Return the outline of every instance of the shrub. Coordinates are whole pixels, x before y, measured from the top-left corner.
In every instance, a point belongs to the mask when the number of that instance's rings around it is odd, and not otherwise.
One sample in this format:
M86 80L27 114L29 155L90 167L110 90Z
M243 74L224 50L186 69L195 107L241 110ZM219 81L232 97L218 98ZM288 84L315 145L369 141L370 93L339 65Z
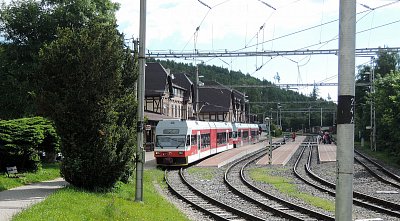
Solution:
M35 117L31 118L24 118L12 120L0 120L0 168L4 171L6 166L17 166L18 170L36 171L40 166L39 152L45 152L50 156L59 151L60 151L60 140L52 123L47 119L40 117Z

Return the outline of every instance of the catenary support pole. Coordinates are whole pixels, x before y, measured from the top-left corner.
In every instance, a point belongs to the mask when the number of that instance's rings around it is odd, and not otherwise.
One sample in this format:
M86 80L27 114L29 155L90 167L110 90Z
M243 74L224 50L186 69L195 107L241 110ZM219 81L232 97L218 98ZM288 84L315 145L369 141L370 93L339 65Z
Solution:
M338 101L337 138L336 193L335 206L335 219L339 221L347 221L352 220L353 183L354 145L354 120L355 86L355 42L356 20L356 1L352 0L340 0L339 13L339 44L338 95Z
M138 89L138 113L137 136L137 149L136 172L136 178L135 201L143 202L143 170L145 159L144 160L143 140L144 114L145 80L145 62L146 64L145 55L145 49L146 27L146 0L140 0L140 14L139 53L139 66Z
M269 157L269 163L271 166L272 162L272 137L271 132L272 116L272 109L270 109L270 115L268 128L269 134L269 151L268 149Z
M198 122L199 118L199 75L198 71L199 72L198 66L196 63L196 74L195 81L196 79L195 86L196 92L195 95L196 93L195 105L196 119Z

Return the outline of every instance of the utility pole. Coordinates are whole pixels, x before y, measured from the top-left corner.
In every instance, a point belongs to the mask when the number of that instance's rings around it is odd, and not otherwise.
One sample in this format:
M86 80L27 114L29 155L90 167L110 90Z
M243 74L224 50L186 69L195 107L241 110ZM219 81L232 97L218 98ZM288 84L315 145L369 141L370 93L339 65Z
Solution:
M268 122L269 122L268 130L269 132L269 151L268 149L269 163L271 166L272 162L272 139L271 132L272 116L272 107L270 110L270 117Z
M338 221L347 221L352 220L353 190L354 156L354 114L355 92L355 49L356 17L356 1L352 0L340 0L339 12L339 51L338 96L338 105L337 110L338 114L337 123L337 143L336 188L335 211L335 219Z
M199 72L197 63L196 66L196 77L195 81L196 80L195 84L196 88L196 99L195 104L196 118L197 122L199 119Z
M370 141L371 149L372 151L376 151L376 123L375 103L373 98L371 99L370 110L370 123L371 127L370 136ZM372 57L372 65L370 75L370 93L371 95L374 94L375 90L374 85L375 78L374 73L374 60L373 62L374 57Z
M279 111L279 126L282 131L282 122L281 121L282 119L281 112L282 114L281 110L282 106L280 106Z
M323 125L323 119L322 108L321 106L320 113L320 122L321 120L320 124L321 128Z
M308 119L309 117L308 122L309 129L311 132L311 123L310 118L311 120L310 114L311 110L311 106L309 106L308 110L309 108L308 115Z
M134 59L136 60L138 57L138 47L139 39L133 39L134 49ZM134 97L138 100L139 100L138 97L138 81L136 80L134 84L135 89L134 94L135 92Z
M143 168L145 159L144 158L143 141L144 113L144 109L145 87L145 65L146 61L145 54L145 48L146 26L146 0L140 0L140 23L139 58L139 65L138 88L138 112L137 135L137 141L136 178L135 201L143 202Z

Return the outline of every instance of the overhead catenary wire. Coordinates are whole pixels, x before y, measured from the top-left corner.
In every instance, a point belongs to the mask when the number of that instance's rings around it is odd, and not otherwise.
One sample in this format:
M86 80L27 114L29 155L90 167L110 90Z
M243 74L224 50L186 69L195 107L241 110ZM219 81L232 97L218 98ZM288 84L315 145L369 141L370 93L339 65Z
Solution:
M338 19L333 19L335 20L328 21L322 24L317 25L313 26L303 29L287 34L274 38L266 40L266 41L258 43L259 44L266 43L280 39L291 36L297 34L314 29L319 27L333 23L338 21ZM392 2L373 8L374 10L383 8L395 4L400 3L400 0L394 2ZM232 51L235 52L240 51L251 47L255 47L257 45L255 44L251 45L247 45L247 47L234 50ZM363 14L366 13L370 13L371 11L372 10L368 9L367 10L357 13L357 15ZM318 45L317 43L316 45Z

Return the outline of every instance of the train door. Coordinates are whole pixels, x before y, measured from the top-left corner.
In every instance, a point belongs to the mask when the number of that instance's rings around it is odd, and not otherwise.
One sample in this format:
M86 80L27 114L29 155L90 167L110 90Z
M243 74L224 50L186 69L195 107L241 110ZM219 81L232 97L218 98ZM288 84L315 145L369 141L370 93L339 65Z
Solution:
M226 149L230 149L231 147L229 141L229 130L226 130L226 135L225 133L226 137L225 139Z
M202 158L201 157L201 140L200 131L197 131L197 151L198 159Z

